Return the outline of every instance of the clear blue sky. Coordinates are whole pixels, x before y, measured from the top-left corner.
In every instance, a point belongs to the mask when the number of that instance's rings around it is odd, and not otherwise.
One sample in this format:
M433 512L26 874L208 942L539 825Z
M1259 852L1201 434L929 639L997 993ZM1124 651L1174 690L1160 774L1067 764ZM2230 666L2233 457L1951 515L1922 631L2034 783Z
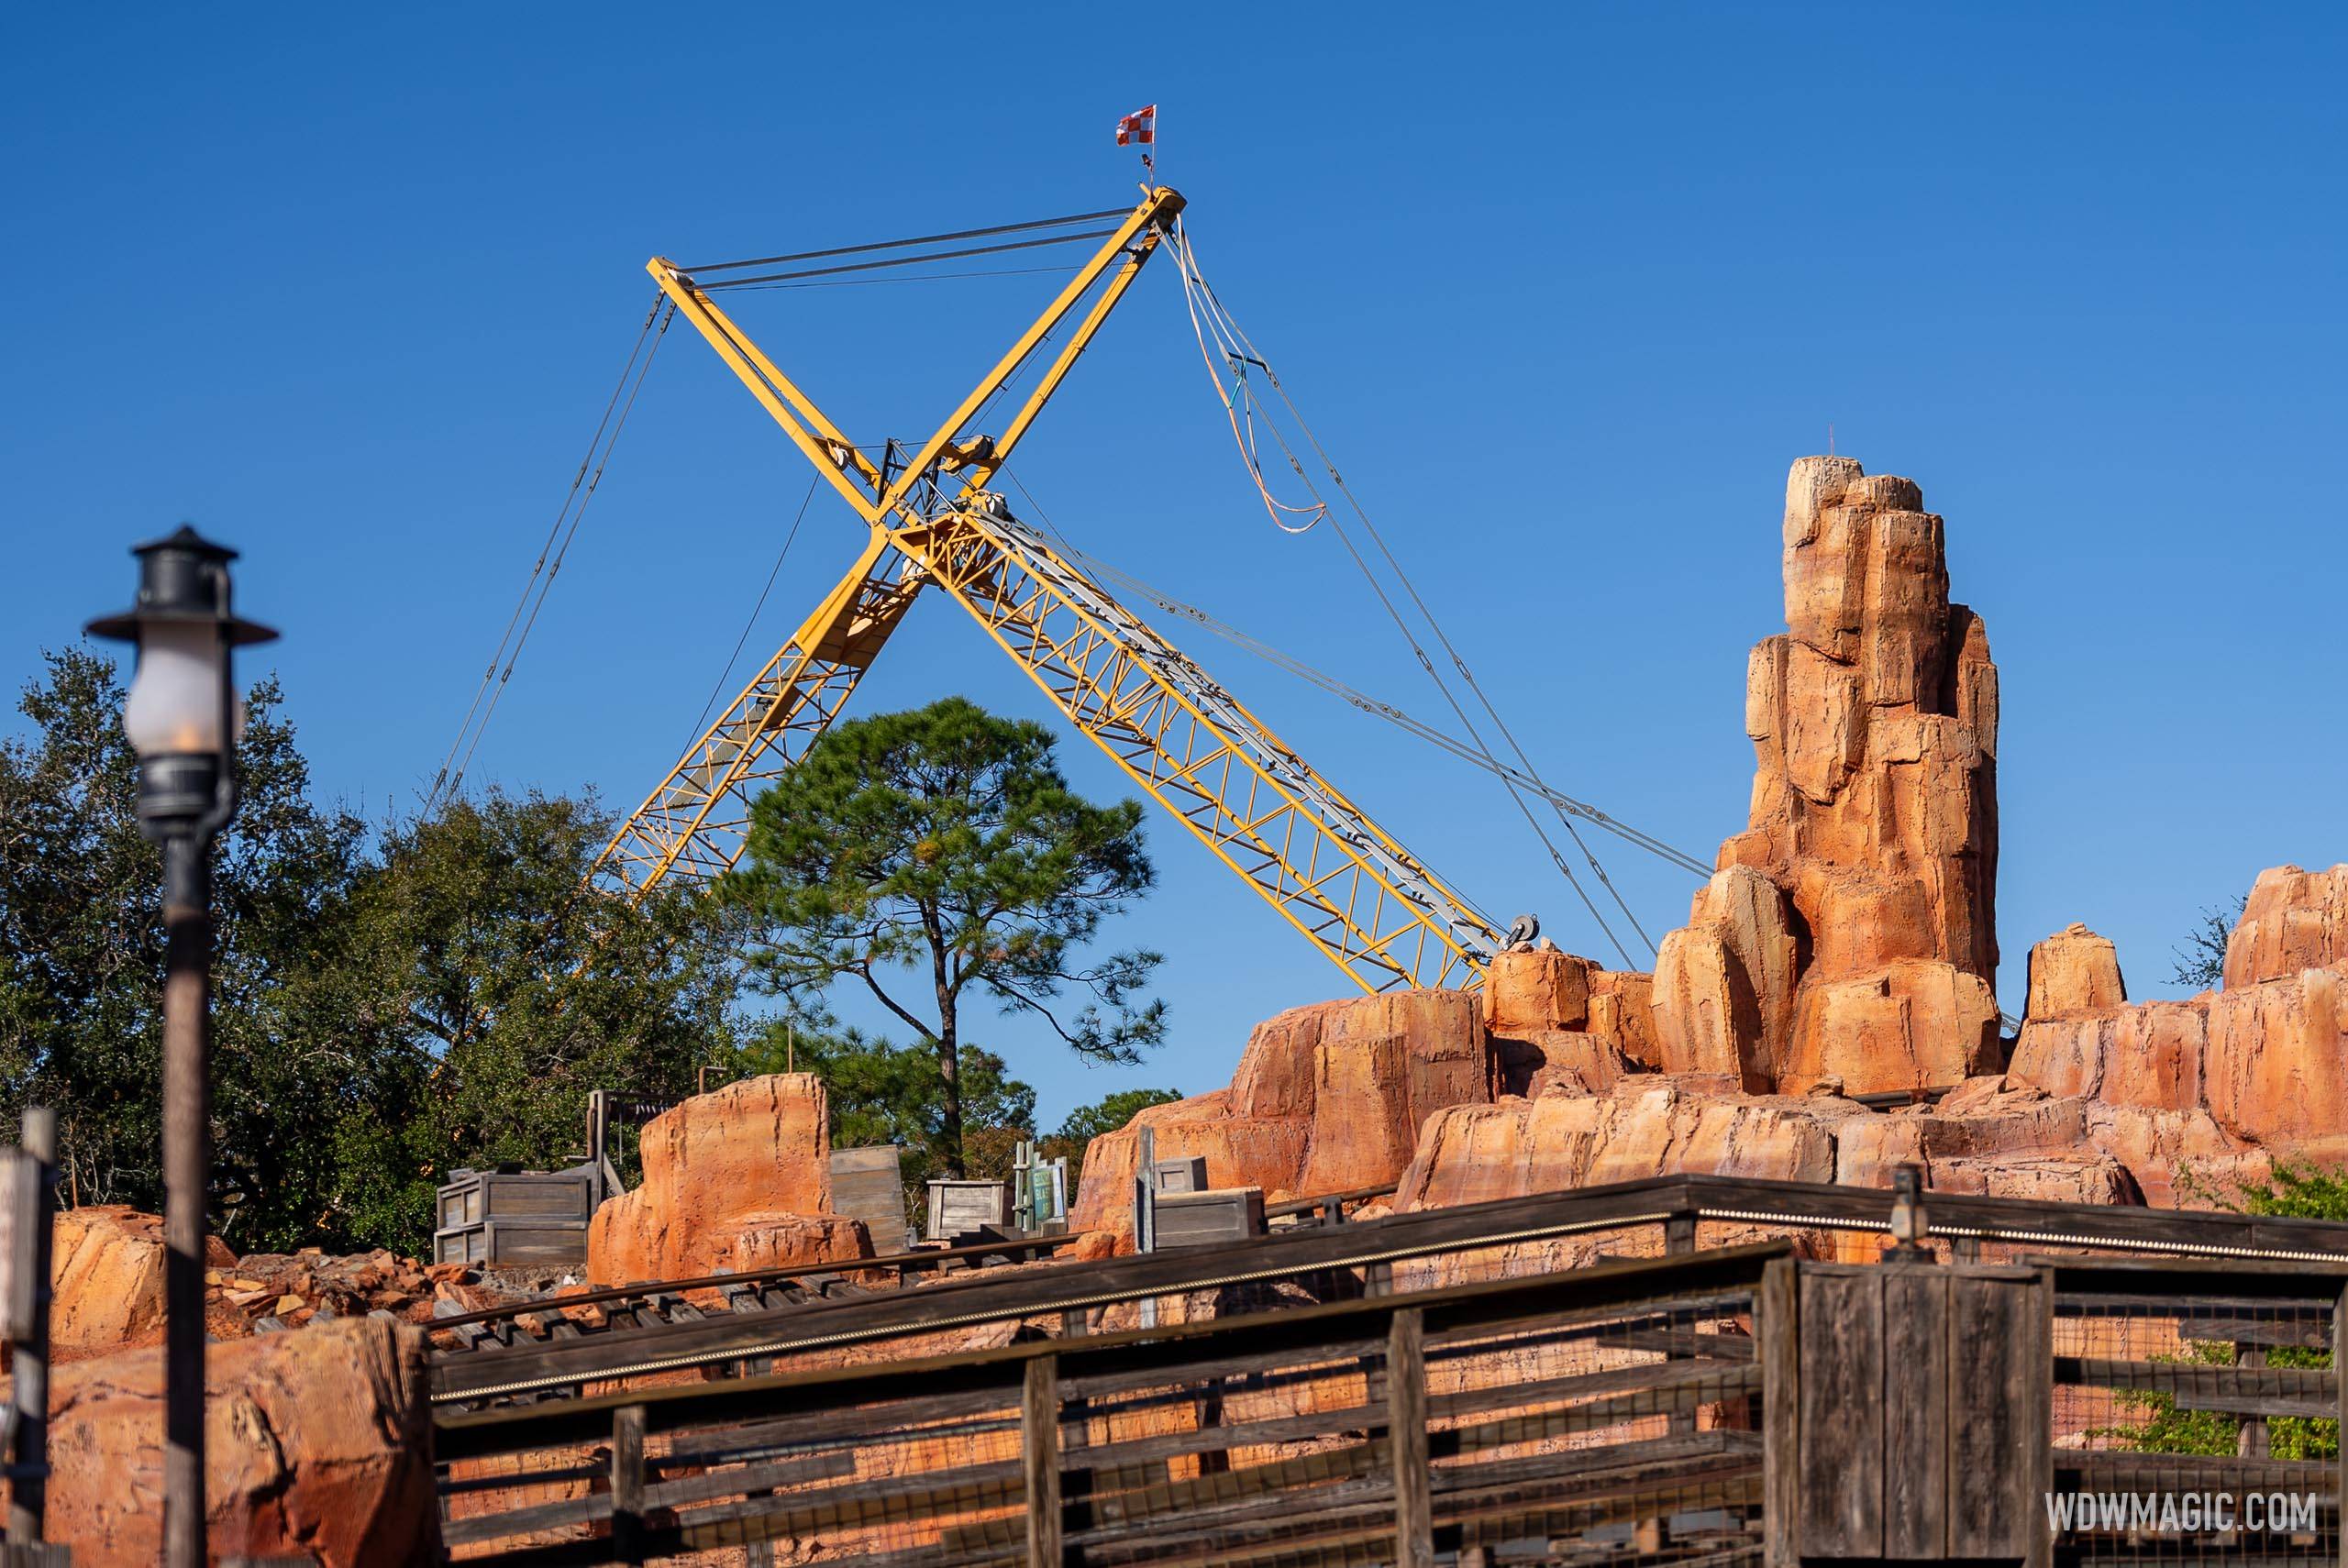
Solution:
M10 349L0 361L0 670L13 685L131 586L126 545L188 518L243 550L242 604L287 634L271 650L324 789L374 813L412 803L439 761L649 299L644 258L758 255L1124 204L1136 170L1109 141L1115 116L1154 99L1209 276L1268 350L1553 781L1706 856L1743 822L1752 759L1740 720L1745 649L1779 626L1778 519L1786 465L1828 445L1918 481L1947 523L1956 593L1985 614L2004 680L2001 994L2018 1010L2028 944L2075 918L2115 937L2134 994L2164 992L2174 942L2265 865L2345 858L2342 504L2343 21L2332 6L1102 6L784 14L781 8L17 8L0 55ZM476 766L484 778L634 801L670 762L734 645L806 485L805 467L699 341L672 335ZM1330 537L1275 535L1237 471L1167 267L1147 276L1024 451L1022 477L1081 546L1415 712L1438 707ZM1118 935L1165 949L1173 1043L1137 1073L1083 1069L1015 1021L990 1032L1058 1112L1125 1083L1223 1084L1255 1019L1342 990L1341 977L1170 825L1153 824L1163 889ZM1203 661L1440 868L1501 916L1534 907L1576 951L1605 951L1491 781L1208 639ZM862 439L924 433L1050 285L1020 277L759 295L744 318ZM858 698L866 712L955 692L1047 718L1026 682L940 600L924 603ZM846 510L818 501L751 641L763 655L854 550ZM1608 858L1652 932L1682 920L1691 879L1623 850ZM1097 793L1119 776L1071 735L1069 770Z

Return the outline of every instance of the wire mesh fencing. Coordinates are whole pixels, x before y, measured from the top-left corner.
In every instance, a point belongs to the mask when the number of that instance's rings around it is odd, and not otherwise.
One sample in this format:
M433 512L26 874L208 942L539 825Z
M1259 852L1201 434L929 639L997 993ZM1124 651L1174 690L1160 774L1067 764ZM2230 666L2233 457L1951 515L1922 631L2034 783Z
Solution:
M1037 1334L1003 1346L918 1361L843 1365L453 1418L443 1427L449 1544L455 1560L490 1563L630 1562L1012 1564L1386 1563L1414 1531L1442 1562L1487 1564L1758 1556L1761 1518L1760 1372L1752 1340L1755 1256L1742 1253L1428 1292L1210 1318L1069 1340Z
M2065 1291L2055 1297L2052 1378L2053 1482L2046 1506L2057 1563L2340 1562L2341 1392L2334 1364L2336 1296L2214 1291L2188 1296L2160 1290L2158 1275L2104 1289Z

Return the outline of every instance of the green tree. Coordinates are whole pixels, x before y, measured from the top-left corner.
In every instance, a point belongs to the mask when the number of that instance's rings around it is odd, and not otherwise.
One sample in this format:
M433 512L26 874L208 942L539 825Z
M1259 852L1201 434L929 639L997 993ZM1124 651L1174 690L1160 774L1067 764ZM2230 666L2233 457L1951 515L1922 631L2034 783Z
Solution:
M903 1151L901 1164L910 1187L947 1171L944 1084L936 1052L926 1044L901 1046L850 1027L836 1031L795 1021L773 1023L739 1055L745 1073L772 1073L792 1067L817 1076L827 1090L830 1138L835 1148L894 1144ZM1036 1091L1011 1075L1002 1056L967 1042L959 1047L961 1108L968 1159L985 1134L1009 1134L1012 1142L1034 1138ZM974 1168L973 1175L1008 1175L1007 1152L1001 1170ZM1004 1140L993 1135L983 1140L990 1145Z
M123 689L112 661L78 648L48 655L45 676L26 687L18 707L33 727L28 736L0 740L0 1091L8 1136L27 1103L56 1108L68 1200L160 1208L161 939L159 856L138 832L134 759L119 725ZM334 1173L315 1156L347 1116L378 1097L384 1067L363 1035L344 1032L303 978L325 930L338 922L364 849L365 825L349 813L316 806L273 679L254 686L239 752L244 806L216 850L215 1195L220 1229L246 1250L312 1237L329 1200Z
M387 828L376 861L356 879L326 983L352 1018L413 1069L387 1116L344 1130L347 1177L338 1201L356 1229L420 1247L430 1229L432 1188L457 1165L560 1165L583 1152L586 1099L593 1089L664 1098L691 1092L698 1066L731 1061L737 1044L735 931L724 908L689 889L659 891L636 903L587 889L583 879L615 825L591 801L494 790L449 801L432 816Z
M1055 765L1053 738L1036 723L999 718L958 697L923 709L856 721L830 730L755 803L744 865L723 882L726 902L749 919L757 934L749 962L760 983L801 1010L814 1010L837 981L859 986L915 1033L936 1060L941 1104L936 1143L948 1174L966 1174L962 1071L964 1005L977 998L1042 1022L1068 1046L1096 1061L1132 1062L1163 1037L1163 1003L1135 1004L1160 957L1136 949L1081 962L1102 921L1151 887L1154 872L1143 848L1138 801L1098 807L1076 795Z
M2222 983L2226 951L2231 934L2246 908L2246 895L2238 895L2230 905L2210 906L2202 910L2200 921L2188 934L2184 945L2173 949L2173 977L2177 983L2198 989L2215 988Z
M239 1252L382 1244L417 1253L429 1242L432 1188L455 1163L559 1163L581 1143L588 1089L681 1093L697 1063L725 1059L735 1041L736 939L723 907L681 894L630 905L580 890L611 823L591 802L493 793L371 833L354 813L318 804L273 680L249 692L250 719L239 746L244 804L217 848L215 871L214 1226ZM54 655L19 702L30 731L0 742L0 1137L30 1102L55 1107L69 1201L161 1207L160 858L137 831L134 760L119 728L123 687L110 661L76 648Z
M1176 1090L1166 1088L1135 1088L1113 1092L1097 1102L1072 1110L1055 1132L1040 1143L1040 1151L1047 1158L1066 1158L1069 1162L1069 1180L1072 1194L1080 1180L1085 1154L1094 1138L1124 1129L1142 1110L1157 1105L1173 1102L1182 1098Z
M2233 1181L2221 1187L2204 1182L2189 1170L2181 1173L2180 1189L2189 1197L2237 1211L2289 1218L2348 1220L2348 1172L2277 1162L2267 1179ZM2232 1456L2238 1452L2243 1419L2224 1412L2180 1409L2173 1395L2154 1391L2125 1391L2115 1396L2121 1404L2143 1413L2140 1425L2098 1430L2089 1435L2110 1438L2140 1452ZM2339 1420L2300 1417L2274 1417L2267 1419L2269 1452L2275 1459L2331 1460L2340 1456L2341 1430ZM2153 1361L2234 1364L2239 1353L2232 1343L2187 1340L2181 1353L2152 1356ZM2329 1351L2301 1346L2276 1346L2266 1352L2267 1364L2278 1367L2331 1368L2333 1358ZM2218 948L2222 957L2222 925Z

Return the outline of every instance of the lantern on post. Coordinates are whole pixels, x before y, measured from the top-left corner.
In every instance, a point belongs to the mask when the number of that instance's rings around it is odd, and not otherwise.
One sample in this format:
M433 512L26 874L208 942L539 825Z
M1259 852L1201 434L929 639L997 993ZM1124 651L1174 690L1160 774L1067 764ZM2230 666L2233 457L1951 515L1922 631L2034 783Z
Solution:
M169 1568L201 1568L205 1561L203 1274L209 1173L210 847L239 803L234 749L243 728L243 705L231 676L233 648L272 640L276 632L234 614L228 564L237 554L183 526L168 537L134 547L141 568L138 601L130 610L89 623L90 635L136 644L138 660L124 712L124 727L138 760L138 809L142 834L162 850L166 950L163 1063L166 1264L165 1561Z

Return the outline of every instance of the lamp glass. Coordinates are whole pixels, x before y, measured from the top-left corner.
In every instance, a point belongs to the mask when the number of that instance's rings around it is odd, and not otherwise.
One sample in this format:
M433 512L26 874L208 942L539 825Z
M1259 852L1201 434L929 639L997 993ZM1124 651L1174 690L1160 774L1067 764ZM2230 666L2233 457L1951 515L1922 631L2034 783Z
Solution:
M124 710L124 729L136 753L142 757L168 755L219 753L223 750L221 693L227 654L217 626L207 623L157 623L142 628L137 669Z

